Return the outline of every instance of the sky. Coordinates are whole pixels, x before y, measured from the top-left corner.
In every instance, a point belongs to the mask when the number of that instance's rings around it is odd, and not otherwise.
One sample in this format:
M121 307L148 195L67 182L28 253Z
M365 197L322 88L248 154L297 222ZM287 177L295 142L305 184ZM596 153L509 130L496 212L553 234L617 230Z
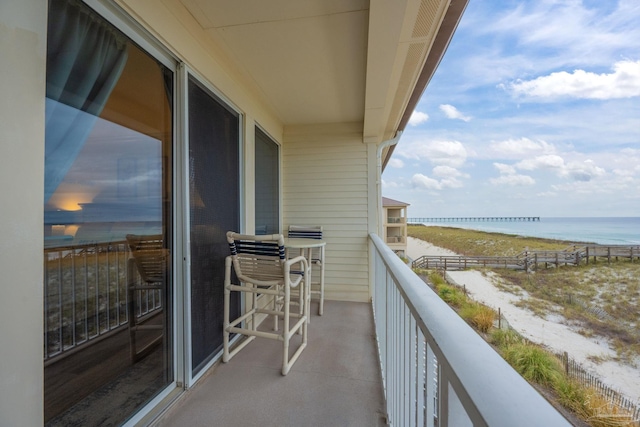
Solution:
M640 216L640 0L557 0L497 1L470 0L467 8L446 53L417 106L383 173L383 196L409 203L408 217L530 216L562 217Z

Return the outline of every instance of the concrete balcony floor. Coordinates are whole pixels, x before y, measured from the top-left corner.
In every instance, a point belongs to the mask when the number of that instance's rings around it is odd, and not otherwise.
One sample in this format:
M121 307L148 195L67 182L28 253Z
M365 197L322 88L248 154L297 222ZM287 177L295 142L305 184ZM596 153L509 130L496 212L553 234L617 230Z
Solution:
M261 426L385 426L383 390L377 354L371 304L363 303L325 301L324 316L317 316L317 304L312 303L308 345L287 376L281 376L282 342L258 337L230 361L216 366L179 400L158 422L158 426Z

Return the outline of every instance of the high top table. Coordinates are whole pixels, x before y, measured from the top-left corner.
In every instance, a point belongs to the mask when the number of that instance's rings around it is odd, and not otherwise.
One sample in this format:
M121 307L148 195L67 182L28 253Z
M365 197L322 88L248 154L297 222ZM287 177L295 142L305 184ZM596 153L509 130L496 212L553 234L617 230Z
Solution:
M322 239L306 238L291 238L285 237L284 240L286 249L299 249L308 261L308 270L305 274L305 283L308 277L308 284L307 288L309 292L306 298L307 312L310 313L311 285L311 265L313 264L312 257L312 250L315 248L320 248L322 263L320 267L320 291L312 291L320 295L319 310L319 315L323 315L324 291L324 276L325 252L326 241Z

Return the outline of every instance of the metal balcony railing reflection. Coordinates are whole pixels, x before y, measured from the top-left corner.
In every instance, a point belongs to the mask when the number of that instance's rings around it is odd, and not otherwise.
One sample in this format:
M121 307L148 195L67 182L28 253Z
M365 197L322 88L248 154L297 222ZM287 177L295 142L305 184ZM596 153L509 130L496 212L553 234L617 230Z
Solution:
M374 295L373 303L379 355L387 407L387 414L390 426L570 426L563 416L554 408L514 370L496 352L389 249L377 235L370 234L370 249L373 255Z
M137 271L133 269L135 277L130 280L127 276L127 263L130 256L130 251L125 241L117 242L50 248L45 249L44 256L44 357L45 361L68 352L126 326L129 322L127 310L129 299L127 289L129 283L139 283L141 279ZM160 292L155 290L137 292L136 317L144 317L162 308Z

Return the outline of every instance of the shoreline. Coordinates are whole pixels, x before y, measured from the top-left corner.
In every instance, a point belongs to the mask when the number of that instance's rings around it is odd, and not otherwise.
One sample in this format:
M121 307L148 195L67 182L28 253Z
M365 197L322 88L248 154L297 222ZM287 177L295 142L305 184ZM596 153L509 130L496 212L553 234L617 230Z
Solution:
M592 372L604 383L636 402L640 402L640 369L611 359L617 357L615 351L600 337L588 338L578 332L575 327L566 324L562 316L548 316L544 319L535 315L530 311L516 306L515 303L524 297L498 290L491 280L477 270L446 272L452 281L461 286L464 285L472 298L497 310L499 308L511 326L530 341L540 344L555 352L566 352L586 369ZM408 237L406 254L412 260L424 255L437 256L459 255L451 251L413 237ZM606 359L599 364L592 361ZM640 363L640 358L636 358L636 363Z

